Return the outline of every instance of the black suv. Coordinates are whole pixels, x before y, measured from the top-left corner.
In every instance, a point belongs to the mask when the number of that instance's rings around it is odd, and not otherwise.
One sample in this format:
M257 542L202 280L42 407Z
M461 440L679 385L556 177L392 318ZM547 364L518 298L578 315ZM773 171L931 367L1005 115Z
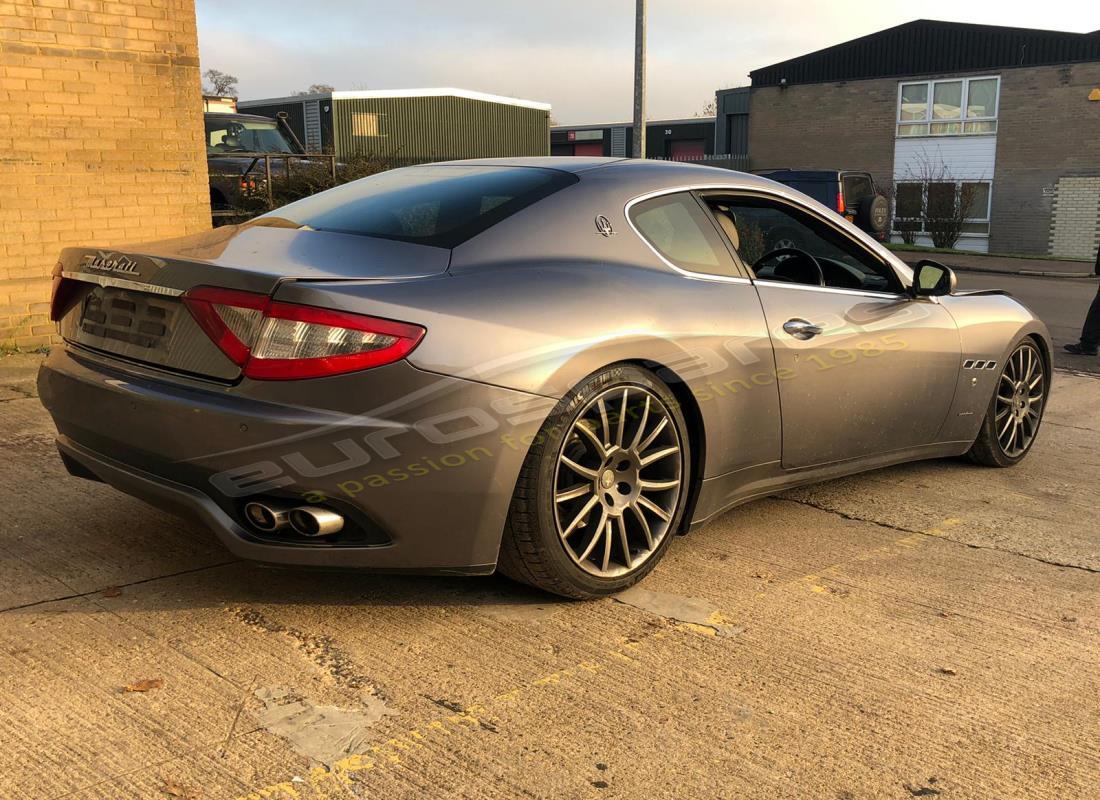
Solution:
M755 171L759 175L791 187L811 197L837 212L880 241L887 239L890 219L890 203L878 189L869 172L845 170L811 170L775 169Z
M242 207L250 200L258 201L267 194L265 162L260 154L282 154L300 153L301 149L284 135L277 120L261 116L232 113L208 112L204 116L207 146L210 193L212 210L216 212ZM286 159L271 159L272 175L282 175L286 170Z

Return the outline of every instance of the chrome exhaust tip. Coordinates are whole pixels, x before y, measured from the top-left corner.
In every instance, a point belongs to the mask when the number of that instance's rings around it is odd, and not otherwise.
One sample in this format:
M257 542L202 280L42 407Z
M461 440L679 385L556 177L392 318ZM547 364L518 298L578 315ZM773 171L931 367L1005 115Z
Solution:
M336 533L343 529L345 519L339 514L327 509L309 506L292 509L288 515L290 524L294 531L300 535L310 537L324 536Z
M288 513L286 509L276 508L260 502L249 502L244 509L245 515L250 524L258 530L269 533L285 528L289 525Z

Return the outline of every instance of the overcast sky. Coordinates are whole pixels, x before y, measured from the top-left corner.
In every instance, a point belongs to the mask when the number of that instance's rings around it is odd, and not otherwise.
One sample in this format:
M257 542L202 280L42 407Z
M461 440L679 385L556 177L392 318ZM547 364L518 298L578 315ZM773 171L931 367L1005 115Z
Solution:
M457 87L552 103L554 119L563 124L627 120L631 115L634 0L384 0L197 0L199 37L203 69L215 68L238 76L241 99L283 96L319 82L341 89L381 89ZM1100 5L1082 0L1053 0L1020 4L1003 0L925 0L921 2L799 2L795 0L649 0L649 118L689 117L703 109L717 88L748 84L747 71L908 21L915 17L1083 32L1100 29Z

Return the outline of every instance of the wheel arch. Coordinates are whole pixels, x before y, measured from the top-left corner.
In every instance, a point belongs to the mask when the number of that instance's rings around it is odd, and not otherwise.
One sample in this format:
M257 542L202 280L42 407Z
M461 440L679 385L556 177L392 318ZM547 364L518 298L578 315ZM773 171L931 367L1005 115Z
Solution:
M686 533L693 519L702 483L707 447L705 422L697 399L686 382L675 370L659 362L648 359L637 359L623 362L642 367L654 373L669 389L673 394L687 423L691 446L691 479L678 534Z
M1043 335L1039 332L1034 330L1026 334L1026 338L1030 338L1036 345L1043 360L1043 364L1047 379L1049 388L1049 383L1053 376L1053 353L1051 344L1048 337Z
M612 360L590 372L572 384L570 391L582 384L593 375L616 366L633 366L643 368L652 373L667 386L677 402L688 428L687 432L691 445L691 479L677 535L688 532L693 520L702 485L707 453L707 441L705 420L697 399L687 383L676 370L657 360L641 357ZM550 410L540 424L544 424L554 411Z

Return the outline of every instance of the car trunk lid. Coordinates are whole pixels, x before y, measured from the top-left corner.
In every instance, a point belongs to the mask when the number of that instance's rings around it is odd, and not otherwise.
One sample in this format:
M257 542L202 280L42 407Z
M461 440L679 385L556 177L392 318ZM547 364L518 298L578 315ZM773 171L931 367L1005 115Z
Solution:
M450 250L378 238L300 229L267 224L222 227L201 235L143 245L111 249L69 248L63 250L55 274L55 316L60 319L61 336L69 342L123 359L216 380L233 381L241 371L208 337L181 300L184 293L200 285L271 295L286 281L337 280L409 280L438 277L447 271Z

